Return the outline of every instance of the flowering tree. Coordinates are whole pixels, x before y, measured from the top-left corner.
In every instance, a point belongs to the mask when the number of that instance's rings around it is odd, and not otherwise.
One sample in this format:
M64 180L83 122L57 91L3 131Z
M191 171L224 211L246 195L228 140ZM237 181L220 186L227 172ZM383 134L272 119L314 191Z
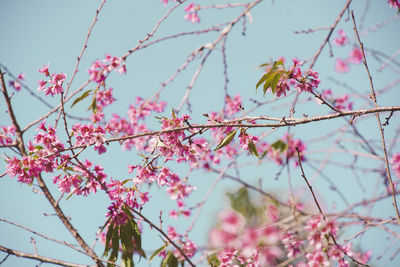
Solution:
M370 1L362 3L343 2L331 21L316 19L313 23L327 23L325 27L285 33L306 40L314 35L321 36L308 43L311 53L290 54L282 49L279 54L257 51L255 79L244 78L245 91L239 93L236 76L244 70L228 63L240 61L229 50L240 33L245 36L257 22L268 28L269 42L283 42L278 37L280 20L266 23L257 12L280 4L261 0L214 3L163 0L152 5L164 13L131 49L127 43L122 54L88 56L96 30L108 5L117 5L103 0L99 4L71 73L51 62L39 62L36 74L14 72L7 62L2 62L0 74L2 97L0 144L4 161L2 173L2 190L9 191L8 181L19 184L24 192L46 200L52 212L41 213L20 222L1 216L2 227L15 227L31 235L32 247L27 250L23 240L1 239L2 263L7 264L13 256L64 266L147 265L158 260L161 266L340 266L370 266L383 261L399 261L398 248L400 216L396 187L400 177L398 96L400 64L396 59L400 50L388 51L379 42L376 47L363 40L376 33L386 33L383 28L398 24L400 5L398 0L375 4L393 16L375 22ZM118 81L146 73L145 62L134 61L136 55L157 46L164 48L160 64L169 63L168 41L175 41L174 52L182 52L187 37L191 37L191 51L179 66L169 66L165 80L151 72L151 78L160 86L155 89L131 90ZM55 256L39 246L38 239L44 239L82 254L78 264L65 255ZM176 29L169 28L164 35L160 33L179 11L179 24L191 30L174 33ZM53 224L52 214L63 224L42 233L27 224ZM234 186L225 195L229 205L212 207L216 196L226 190L221 185ZM369 234L377 229L387 240L382 251L373 242ZM66 241L66 236L57 237L62 227L74 240ZM29 76L39 74L38 86L28 81ZM98 218L89 214L97 209L105 216ZM395 43L399 38L389 34L384 39ZM75 220L88 221L88 226L75 225ZM7 208L17 213L15 204L11 201ZM72 218L73 208L84 212ZM117 105L127 100L127 108Z

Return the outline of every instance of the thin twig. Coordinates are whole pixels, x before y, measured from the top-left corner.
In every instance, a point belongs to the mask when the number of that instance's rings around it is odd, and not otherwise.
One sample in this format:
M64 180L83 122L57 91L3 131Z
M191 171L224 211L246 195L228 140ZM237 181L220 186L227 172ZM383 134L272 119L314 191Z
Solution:
M87 265L76 264L60 260L32 254L27 253L12 249L5 247L0 245L0 251L2 251L8 254L9 255L14 255L18 257L21 257L35 260L39 261L43 263L50 263L61 266L76 267L85 267L89 266Z
M379 112L375 112L381 136L382 146L384 154L386 171L389 182L391 187L393 200L393 206L394 206L397 217L398 222L400 225L400 214L397 203L395 192L395 187L392 180L389 163L386 146L385 140L384 133L381 122ZM358 42L359 42L363 57L363 62L369 79L371 90L371 94L373 102L374 102L375 108L379 107L377 102L376 95L372 79L372 77L369 70L365 55L363 43L361 41L358 33L353 10L351 13L354 27L354 30L356 34Z
M315 204L316 204L321 215L323 216L324 220L326 220L326 218L324 214L316 197L311 185L310 184L307 179L302 166L300 153L297 147L294 149L296 149L298 158L298 162L301 170L302 176L310 190L310 191L312 194Z

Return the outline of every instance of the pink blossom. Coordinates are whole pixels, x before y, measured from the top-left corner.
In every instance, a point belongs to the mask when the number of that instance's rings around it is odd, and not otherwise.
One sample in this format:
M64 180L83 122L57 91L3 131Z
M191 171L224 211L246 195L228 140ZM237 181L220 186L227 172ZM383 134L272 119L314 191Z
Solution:
M108 90L101 90L97 91L96 96L96 98L97 110L101 111L105 108L104 107L109 105L113 103L116 99L113 97L112 92L113 88L109 88Z
M0 134L0 145L2 145L7 146L12 144L13 142L13 140L11 136L15 136L15 132L16 130L15 126L11 125L13 126L4 127L6 126L0 126L1 129Z
M228 116L231 116L241 111L242 101L242 99L238 93L234 98L233 98L228 95L226 95L225 100L226 105L226 109L225 111Z
M39 69L39 73L42 73L46 75L46 76L50 76L49 69L49 63L43 66L43 67Z
M353 102L350 102L349 100L349 96L348 94L344 94L343 96L333 99L334 107L339 110L352 110L353 106Z
M21 83L17 80L13 80L15 81L11 81L10 80L9 85L15 89L16 91L20 91L21 87Z
M339 29L338 32L338 37L334 39L334 43L339 46L342 46L348 43L348 39L345 32L341 29Z
M188 13L183 17L187 20L193 23L199 23L200 21L200 19L198 15L196 14L198 13Z
M400 10L400 4L399 0L388 0L389 5L393 8L396 8Z
M394 170L397 177L400 178L400 153L395 153L392 157L390 161L390 162L392 165L392 169Z
M122 59L117 57L114 57L108 54L105 54L105 59L104 57L103 61L97 60L92 64L88 71L90 75L90 80L99 84L105 81L105 80L108 76L110 72L114 70L119 72L120 74L122 73L126 73L126 68L125 63L121 64Z
M200 8L199 6L194 4L195 3L191 3L187 5L184 10L186 13L187 14L183 17L187 20L193 23L197 23L200 22L200 18L198 16L197 12Z
M16 90L16 91L20 91L21 87L21 81L23 81L25 77L25 74L24 73L20 73L17 78L16 80L8 82L10 83L8 84Z
M357 64L361 63L363 59L363 55L361 49L360 49L356 47L351 50L350 53L348 60L349 63Z
M39 72L47 74L45 75L51 79L47 80L49 81L39 80L39 84L38 91L44 91L46 96L50 94L53 96L56 94L60 94L64 92L62 87L63 83L66 78L66 74L62 73L58 74L54 73L50 75L48 68L49 64L46 65L39 70ZM47 87L45 85L49 84Z
M337 72L341 73L345 73L349 71L350 69L346 61L339 58L337 59L336 60L335 68Z

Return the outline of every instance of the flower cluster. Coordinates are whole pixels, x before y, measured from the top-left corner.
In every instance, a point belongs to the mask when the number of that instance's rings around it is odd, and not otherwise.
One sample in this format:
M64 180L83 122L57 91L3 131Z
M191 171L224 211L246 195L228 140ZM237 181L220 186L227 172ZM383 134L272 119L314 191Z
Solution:
M20 91L21 87L21 83L19 83L25 79L25 75L24 73L20 73L17 78L16 80L10 81L9 80L9 85L15 89L16 91Z
M76 123L72 128L71 134L76 138L75 146L83 146L94 145L94 150L98 151L99 154L106 152L106 148L104 145L106 139L105 134L111 130L107 125L105 128L100 125L96 126L92 124L84 124Z
M104 172L104 169L99 165L93 166L93 163L86 159L80 166L76 165L67 169L66 170L65 174L53 177L53 182L58 185L60 192L67 193L71 192L77 195L82 195L86 196L92 193L96 193L100 189L104 183L107 176ZM63 167L68 165L64 164Z
M230 117L236 114L242 110L242 99L240 95L238 94L234 96L236 97L232 97L228 95L225 96L225 102L226 106L224 111L224 115L225 114Z
M332 261L336 262L338 267L349 267L350 263L345 258L345 256L350 256L355 258L362 263L366 263L369 259L371 252L367 252L363 254L352 251L350 242L346 246L341 246L333 242L333 238L336 238L338 227L335 219L323 219L322 215L319 215L308 220L304 228L307 232L307 241L303 240L303 245L308 247L306 255L307 264L300 262L296 266L308 266L312 267L325 266L329 266ZM293 246L298 247L294 243L298 244L299 240L292 235L292 238L284 241L286 246ZM290 250L289 249L290 254L296 253Z
M302 92L311 92L318 87L320 82L319 78L318 73L310 69L305 72L302 71L300 67L302 66L303 62L296 59L292 59L293 65L287 70L285 69L284 64L284 60L282 57L280 60L276 61L272 64L264 64L261 66L266 66L265 71L266 72L257 84L256 88L257 87L264 83L263 90L265 95L267 90L271 90L274 95L275 93L278 98L283 95L285 96L292 86L297 89L299 93Z
M147 127L145 123L145 119L150 116L154 112L159 113L163 112L167 102L146 100L137 96L136 103L129 106L128 113L128 120L123 118L116 114L113 114L113 117L109 120L108 124L114 136L119 136L119 137L135 135L136 134L148 132ZM144 136L138 138L125 140L123 144L123 149L128 150L134 148L137 150L144 150L150 138Z
M53 172L54 168L57 168L61 163L56 161L58 151L63 149L65 147L60 142L56 134L56 130L51 126L46 127L44 122L38 126L38 133L34 138L36 143L32 144L31 141L27 147L28 155L19 159L15 157L7 159L7 174L13 177L17 176L19 182L30 184L33 182L33 178L39 176L41 172ZM61 161L65 158L60 157Z
M187 5L184 10L186 14L184 17L187 20L193 23L199 23L200 21L200 19L198 15L198 11L200 8L199 6L194 4L195 3L191 3Z
M273 266L284 257L291 259L298 259L295 265L288 266L305 267L333 266L348 267L351 266L346 258L351 257L362 263L366 263L370 259L371 252L362 253L353 251L351 242L341 246L335 242L337 235L338 225L335 219L325 219L320 215L315 216L310 218L295 231L284 228L278 228L271 225L280 219L279 214L275 213L270 207L265 208L267 221L259 224L255 227L254 222L234 211L230 210L223 211L218 215L218 225L210 230L209 235L209 242L212 248L217 249L216 258L218 262L216 265L225 267L238 265L251 266ZM271 210L274 215L271 215Z
M391 7L396 9L397 8L400 13L400 4L399 0L388 0L388 2Z
M129 187L124 186L124 182L116 180L110 179L112 181L106 184L107 190L109 197L112 202L108 209L107 217L110 217L114 223L121 225L125 224L127 217L126 213L123 211L123 207L126 206L133 209L141 209L142 206L149 201L148 192L143 193L139 191L137 186Z
M62 87L63 83L66 78L66 74L62 73L56 74L57 73L50 74L49 69L49 64L46 64L48 65L44 65L40 70L39 68L39 72L45 74L48 79L47 81L43 80L39 80L39 84L38 91L44 91L45 95L47 95L51 94L51 96L53 96L57 94L62 94L64 90Z
M271 145L265 142L260 142L259 146L259 150L264 151L264 154L274 161L279 165L283 164L290 161L293 158L295 166L299 166L297 150L299 151L301 162L306 161L305 155L306 145L299 139L294 139L290 134L285 134L282 138Z
M217 256L221 264L220 266L232 266L236 263L246 264L255 264L249 266L268 266L272 265L283 255L283 251L278 245L280 237L279 230L273 226L257 227L247 226L245 218L241 215L231 210L225 210L218 215L219 221L218 227L212 229L209 233L209 242L212 247L220 250Z
M349 101L349 95L347 94L345 94L341 96L334 97L331 89L325 89L327 90L323 90L321 96L325 99L333 103L334 108L335 108L338 110L344 111L345 110L352 110L353 108L353 102L351 101ZM318 104L322 104L322 100L318 100Z
M16 130L15 126L11 125L13 126L7 126L9 127L4 126L0 126L0 129L1 127L2 131L0 131L0 145L4 146L8 146L13 144L13 140L11 136L15 136L15 130Z
M121 58L115 57L113 57L108 54L106 54L104 59L102 60L104 61L97 60L92 64L88 71L90 75L90 80L99 84L103 83L108 75L111 71L116 70L121 74L122 73L126 73L126 66L124 62L121 66Z
M96 101L97 111L103 111L104 107L109 105L113 103L116 99L113 97L112 92L113 88L109 88L108 90L100 90L96 92Z
M187 162L196 163L198 160L197 152L200 152L204 146L201 141L198 141L195 139L185 142L187 138L184 130L174 130L172 129L183 127L190 119L189 115L184 115L179 118L174 115L172 119L166 118L162 119L162 132L159 136L151 138L150 143L151 143L150 148L153 153L155 149L158 149L165 159L167 161L176 159L177 162L181 162L183 161Z
M340 73L344 73L349 72L350 68L350 64L359 64L361 63L363 59L363 55L361 49L358 47L353 47L353 48L350 52L348 57L346 59L338 58L336 59L335 66L336 71ZM343 46L347 44L348 40L345 32L341 29L338 32L339 37L335 38L333 42L339 46Z
M346 34L344 30L343 29L339 29L338 32L338 37L334 39L334 43L339 46L343 46L347 44L348 43L348 39Z
M244 150L249 150L249 145L252 144L256 144L258 140L259 141L258 137L254 136L253 136L249 134L244 131L242 131L239 136L239 141L240 147Z
M168 237L173 241L179 246L180 246L183 252L186 256L190 258L194 256L197 251L197 245L190 240L185 236L181 235L177 233L174 227L170 226L168 226L167 231ZM174 249L172 253L179 261L183 261L185 259L184 258L178 249ZM166 251L164 248L164 250L160 252L160 256L166 257Z

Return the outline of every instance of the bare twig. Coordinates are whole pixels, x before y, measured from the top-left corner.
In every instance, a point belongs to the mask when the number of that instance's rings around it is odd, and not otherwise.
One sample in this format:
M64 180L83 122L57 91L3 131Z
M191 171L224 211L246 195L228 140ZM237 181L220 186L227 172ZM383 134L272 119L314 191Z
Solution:
M5 247L0 245L0 251L2 251L8 254L9 255L14 255L18 257L21 257L35 260L39 261L43 263L50 263L61 266L76 267L87 267L87 265L76 264L60 260L42 256L23 252Z
M400 225L400 214L397 203L395 192L395 188L392 180L389 163L386 146L385 140L384 133L381 122L379 112L375 112L381 136L382 146L384 154L386 171L389 182L392 190L393 202L393 206L394 206L397 217L398 222ZM371 94L373 102L374 102L375 108L379 108L377 101L374 87L371 75L368 66L365 55L363 43L361 41L358 32L353 11L351 12L354 28L354 30L356 34L358 42L359 42L363 57L363 62L369 79L371 90Z

